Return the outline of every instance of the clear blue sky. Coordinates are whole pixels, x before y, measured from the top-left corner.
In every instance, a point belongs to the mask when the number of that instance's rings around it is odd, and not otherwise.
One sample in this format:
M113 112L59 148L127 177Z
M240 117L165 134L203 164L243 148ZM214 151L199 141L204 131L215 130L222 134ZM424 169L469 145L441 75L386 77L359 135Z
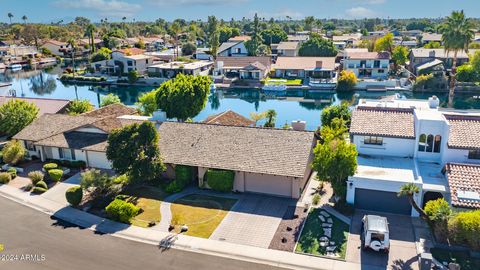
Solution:
M28 17L29 21L47 23L60 20L70 21L77 16L83 16L95 21L106 17L111 21L117 21L125 15L130 21L134 18L138 21L152 21L158 18L169 20L177 18L205 20L208 15L213 15L224 19L250 17L257 12L260 17L271 18L284 18L288 16L295 18L301 18L312 15L318 18L358 18L373 17L388 18L437 17L448 15L453 9L464 9L468 16L480 18L480 0L143 0L4 0L0 0L0 21L8 22L7 12L12 12L14 16L13 21L19 21L24 14Z

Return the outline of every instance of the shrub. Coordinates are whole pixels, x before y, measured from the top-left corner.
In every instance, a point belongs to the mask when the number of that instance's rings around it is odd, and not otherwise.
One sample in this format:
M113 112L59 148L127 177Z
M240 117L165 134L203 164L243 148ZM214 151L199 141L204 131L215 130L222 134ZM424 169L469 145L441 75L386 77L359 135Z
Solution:
M231 192L233 188L233 186L235 174L233 171L223 170L218 170L211 169L207 170L205 177L206 175L207 182L210 188L216 191L225 192Z
M473 210L475 211L470 211L458 213L454 218L449 220L448 227L450 234L452 240L457 243L466 245L475 250L480 250L480 210Z
M82 200L83 195L83 191L81 187L77 186L72 187L68 188L65 195L68 203L69 203L73 206L78 206Z
M63 175L63 171L59 169L52 169L48 171L50 177L53 181L58 182L60 181Z
M2 172L0 174L0 183L5 184L9 183L12 179L11 175L10 173Z
M39 187L35 187L32 189L32 193L39 194L46 192L48 189L43 188Z
M92 169L81 173L81 178L80 183L81 187L85 190L94 190L91 194L93 196L106 195L114 191L113 187L114 187L113 177L109 177L108 174L96 169Z
M84 99L86 100L74 100L72 101L67 109L67 113L70 115L76 115L84 113L90 111L94 109L94 106L89 102L91 101Z
M128 184L129 180L130 180L128 176L125 174L118 176L113 179L113 183L116 184Z
M356 74L350 71L342 70L344 71L341 71L340 75L337 81L337 91L352 91L354 88L357 82Z
M312 201L313 205L318 205L320 201L320 197L321 198L319 194L317 193L313 196Z
M182 191L190 182L192 178L192 168L188 166L181 165L177 165L175 168L175 180L169 183L165 189L166 193L176 193Z
M140 208L131 203L123 201L123 200L116 199L110 203L105 209L108 215L113 219L120 222L129 223L131 218L135 217L139 212Z
M48 189L48 184L47 186L46 182L42 181L40 181L34 186L46 189Z
M43 165L43 168L47 173L49 170L56 169L58 168L58 165L55 163L47 163Z
M3 162L4 162L8 164L14 165L23 160L27 154L26 150L21 142L17 140L13 140L7 143L2 151L3 157L2 156Z
M425 206L424 210L428 217L433 221L444 221L448 219L451 216L452 212L448 203L445 199L441 198L440 199L428 201Z
M39 182L44 180L44 174L40 171L33 171L29 173L28 172L28 177L29 177L33 185L35 185Z
M17 176L17 169L12 167L11 167L7 170L7 174L8 173L10 174L12 179L16 178Z
M176 193L182 191L183 188L182 188L178 185L176 180L175 180L171 182L165 187L165 192L170 193Z

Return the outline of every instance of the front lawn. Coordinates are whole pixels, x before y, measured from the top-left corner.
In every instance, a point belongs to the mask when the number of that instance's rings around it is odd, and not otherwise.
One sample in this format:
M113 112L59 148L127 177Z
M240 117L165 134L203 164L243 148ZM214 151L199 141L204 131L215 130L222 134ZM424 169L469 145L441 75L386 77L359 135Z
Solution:
M462 270L469 270L480 269L480 259L474 259L469 256L468 252L456 251L451 251L443 249L433 248L430 251L433 257L441 263L447 262L445 263L455 262L460 265Z
M124 194L125 195L131 196L125 200L130 202L141 208L142 212L131 220L131 224L136 226L145 227L149 227L149 223L153 223L157 224L161 221L160 207L162 200L168 195L159 188L153 187L135 187L137 188L132 188L125 191Z
M213 196L201 195L196 194L183 197L171 204L172 218L172 223L177 223L176 230L178 231L183 224L186 224L189 228L185 234L187 235L204 238L209 238L213 232L221 222L228 212L238 200Z
M314 255L327 255L326 247L322 247L319 240L324 234L324 230L322 226L322 222L319 217L320 213L325 210L319 209L314 209L309 213L301 235L296 248L296 252L302 253L306 253ZM333 222L330 241L334 241L336 247L335 252L338 257L345 259L345 255L349 230L349 225L330 214L330 217Z
M272 78L267 78L265 82L265 84L270 85L298 85L298 86L302 85L302 79L290 79Z

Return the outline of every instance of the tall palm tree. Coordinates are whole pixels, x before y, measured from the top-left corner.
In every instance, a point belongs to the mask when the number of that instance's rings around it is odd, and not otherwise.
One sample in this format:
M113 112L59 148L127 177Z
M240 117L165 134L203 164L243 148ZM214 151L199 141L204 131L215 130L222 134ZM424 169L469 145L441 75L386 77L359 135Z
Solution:
M409 202L414 209L419 213L420 217L430 223L430 219L429 218L422 208L419 207L419 206L414 199L414 194L418 194L420 190L418 186L413 183L408 183L401 186L400 190L397 195L399 197L403 196L407 196Z
M25 22L23 23L26 24L28 19L29 18L25 15L23 15L21 19Z
M180 32L181 34L182 29L181 25L177 22L173 22L170 27L170 33L172 36L174 40L175 44L175 61L178 57L178 49L179 43L178 39Z
M93 24L89 24L86 29L86 34L89 38L89 43L91 47L90 46L92 55L94 53L96 48L95 49L94 34L96 30L96 26Z
M67 42L67 43L71 48L72 65L73 67L73 78L75 81L75 58L76 42L74 38L69 38Z
M7 16L9 17L10 23L11 25L12 23L12 18L15 16L13 14L9 12Z
M463 11L453 11L451 15L446 18L446 22L440 26L439 30L442 35L442 39L446 53L453 52L452 66L450 76L450 85L449 94L448 107L452 107L455 88L456 79L456 75L457 53L463 51L468 52L468 47L474 36L474 31L472 30L474 26L470 18L467 19Z

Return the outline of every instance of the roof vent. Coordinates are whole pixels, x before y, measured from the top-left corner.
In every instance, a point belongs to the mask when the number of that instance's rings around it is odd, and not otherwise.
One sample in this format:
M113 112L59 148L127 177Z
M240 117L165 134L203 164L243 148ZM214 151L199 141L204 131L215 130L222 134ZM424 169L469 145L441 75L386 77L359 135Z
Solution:
M480 201L480 195L478 192L472 191L459 190L461 189L457 190L457 196L459 200L476 201Z
M428 104L431 109L437 109L439 107L440 103L440 102L437 96L433 95L435 96L430 97L428 100Z

